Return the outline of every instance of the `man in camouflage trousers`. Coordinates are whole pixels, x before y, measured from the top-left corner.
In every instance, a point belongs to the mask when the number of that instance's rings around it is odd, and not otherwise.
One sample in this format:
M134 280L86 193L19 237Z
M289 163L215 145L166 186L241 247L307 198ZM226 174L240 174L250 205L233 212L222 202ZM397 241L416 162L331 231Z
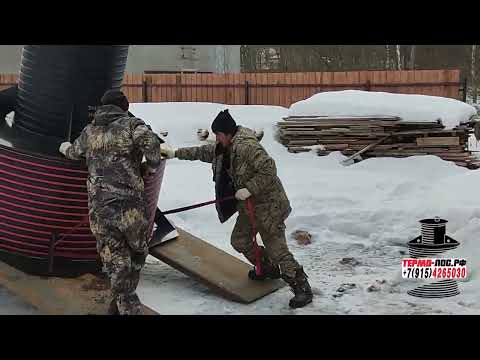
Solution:
M105 93L91 123L86 126L74 143L62 143L59 150L68 158L78 160L85 157L88 170L87 184L90 228L97 241L97 249L103 264L103 269L110 279L112 298L108 314L134 315L143 314L142 306L136 292L140 274L148 254L148 224L146 208L147 201L144 189L143 176L147 173L151 174L160 163L160 139L143 121L128 114L129 103L122 91L110 90ZM141 163L144 155L147 163Z
M174 149L162 144L162 155L170 159L195 160L212 163L216 185L223 180L221 174L227 173L233 183L237 204L238 216L231 237L231 243L234 249L243 254L249 262L256 265L255 250L252 240L251 226L247 210L246 200L251 197L254 202L254 216L257 229L265 246L262 250L261 263L262 275L258 276L253 268L248 275L251 280L277 279L281 278L290 285L295 295L288 304L294 308L302 307L311 302L313 297L312 292L305 273L289 250L286 242L284 222L291 212L290 204L282 184L277 174L275 162L268 154L259 142L253 131L245 127L238 126L227 110L223 110L215 119L212 124L212 130L216 135L216 144L211 144L194 147ZM222 222L222 215L218 214Z

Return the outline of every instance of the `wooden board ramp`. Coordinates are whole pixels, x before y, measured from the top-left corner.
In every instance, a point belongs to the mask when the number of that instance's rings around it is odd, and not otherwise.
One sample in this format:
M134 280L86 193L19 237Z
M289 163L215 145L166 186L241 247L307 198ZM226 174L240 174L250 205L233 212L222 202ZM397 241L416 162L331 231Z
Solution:
M251 303L285 286L284 282L280 280L253 281L249 279L247 275L252 266L181 229L177 227L178 237L150 248L150 254L156 258L189 276L194 278L208 287L230 300L245 303Z
M149 254L202 283L214 291L230 300L245 303L251 303L285 286L284 282L280 280L268 280L259 282L248 279L247 274L252 267L248 264L183 230L176 227L179 236L151 248ZM86 274L73 278L50 277L31 275L0 261L0 285L36 308L41 314L50 315L106 315L110 300L110 293L107 279L100 275ZM144 314L149 315L159 315L156 311L144 305Z
M26 302L38 309L41 314L50 315L106 315L110 300L109 290L106 279L92 274L85 274L79 277L71 278L46 277L30 275L14 268L0 261L0 284ZM144 305L144 311L145 315L159 315L158 313Z

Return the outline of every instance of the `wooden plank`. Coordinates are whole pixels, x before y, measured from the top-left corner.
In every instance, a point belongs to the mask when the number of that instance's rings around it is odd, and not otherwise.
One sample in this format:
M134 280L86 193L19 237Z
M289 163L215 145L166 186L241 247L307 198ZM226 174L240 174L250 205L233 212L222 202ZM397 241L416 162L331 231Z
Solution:
M185 85L188 85L187 80L185 74L183 74L183 73L179 75L181 80L179 85L181 85L180 88L179 93L181 93L181 99L180 101L184 102L189 100L188 93L188 87Z
M280 87L277 86L272 89L272 105L279 106L281 106L282 103L280 93ZM274 85L282 84L284 76L280 73L274 73L272 77L272 81Z
M414 72L411 70L405 70L407 71L403 71L399 74L401 74L400 83L404 84L401 89L401 92L405 94L410 94L412 93L412 89L408 85L409 82L413 82L414 80Z
M391 76L391 81L394 83L401 83L402 81L402 75L403 71L393 71L392 78ZM404 88L402 87L395 87L389 92L398 93L402 93L404 92Z
M194 74L184 74L185 78L185 82L187 85L187 99L183 100L189 102L194 102L195 89L193 85L194 78Z
M190 79L192 87L192 96L191 101L194 102L198 102L199 94L200 88L195 85L197 85L197 79L200 80L199 75L201 74L198 74L194 73L196 74L191 74L191 78ZM199 82L198 82L199 85L201 83Z
M145 75L145 79L148 79L148 89L149 100L152 102L161 102L165 101L165 94L164 89L165 88L153 86L156 84L156 76L153 75L155 74L148 74L150 75ZM163 82L164 84L164 79Z
M283 106L289 108L293 102L292 100L292 96L293 88L291 87L284 87L286 88L282 88L284 92L284 101ZM292 73L286 73L285 76L285 84L290 85L292 84Z
M271 90L271 88L269 87L262 87L261 90L261 104L264 105L270 105L269 98L269 94ZM261 73L260 76L260 83L263 85L268 85L269 83L268 78L268 74L266 73Z
M213 88L209 87L205 87L204 91L205 93L205 98L204 98L206 102L213 102ZM213 84L212 74L203 74L203 82L206 86L207 85Z
M232 85L233 85L234 78L233 80L233 74L232 74L228 73L230 74L225 74L225 82L226 88L225 86L226 94L226 99L225 103L228 104L234 104L234 89Z
M459 100L462 100L462 93L460 93L460 85L456 85L458 86L448 86L443 96ZM460 70L446 70L446 81L453 82L460 82Z
M416 139L416 141L417 145L422 146L434 146L443 145L450 146L448 145L454 146L458 146L459 144L459 137L424 137L422 138L420 137Z
M265 100L267 105L273 105L274 99L273 101L274 96L273 93L276 88L272 86L274 82L273 79L273 74L271 73L267 73L266 75L265 73L266 79L266 84L269 85L265 88L266 90L266 98Z
M318 115L320 116L314 116L308 115L310 116L290 116L282 118L290 121L303 120L336 120L340 119L357 120L383 120L394 121L398 121L402 118L395 116L381 116L377 115L365 116L324 116Z
M122 90L125 94L129 100L129 101L133 103L138 102L143 102L142 91L142 74L134 74L130 73L125 75L122 84Z
M334 73L332 72L324 72L323 75L322 82L324 91L331 91L335 89L334 87L329 87L329 85L334 84Z
M254 100L255 96L254 94L256 91L257 90L253 87L251 85L255 83L255 75L251 73L246 73L245 76L245 81L248 81L249 85L248 96L248 100L250 105L254 104Z
M345 72L334 72L333 75L334 75L333 79L335 84L345 84L348 82L347 73ZM349 89L349 87L348 85L345 87L336 88L336 90L344 90Z
M361 89L363 90L360 85L360 76L358 71L348 71L350 72L346 72L346 77L347 83L351 84L350 87L352 89Z
M389 157L412 156L431 155L425 152L386 152L376 151L372 151L367 153L369 154L367 155L374 156L382 156Z
M166 102L172 101L171 100L171 96L172 88L162 87L164 88L157 89L157 94L159 93L161 97L160 96L159 101ZM158 77L158 80L155 80L160 84L166 84L173 83L175 80L175 75L169 74L166 75L161 77ZM152 80L156 78L157 77L153 77Z
M297 102L302 99L300 98L302 97L300 87L299 89L298 85L301 81L299 73L292 73L292 84L295 84L293 88L292 89L292 98L291 100L292 104Z
M292 87L292 100L291 98L292 104L293 104L299 101L301 97L299 87L296 85L301 81L299 77L299 73L297 72L293 73L292 74L292 84L294 84L294 87Z
M422 83L427 83L431 81L432 81L431 73L427 70L419 70L421 71L417 71L418 77L415 78L420 80L417 80ZM432 87L428 86L424 86L422 87L418 87L418 93L421 94L428 95L432 95Z
M208 93L206 85L207 81L205 76L209 74L205 74L201 73L203 74L198 74L198 78L200 78L196 81L199 82L201 86L199 89L199 97L197 101L202 102L207 102L208 100Z
M206 74L198 73L200 74L196 74L196 78L195 80L197 85L196 90L196 101L199 102L204 102L205 100L205 88L203 87L204 83L204 75Z
M176 81L175 94L171 94L175 96L174 98L176 102L180 102L184 101L185 91L185 90L182 86L182 85L184 81L183 77L181 74L177 74L175 79Z
M316 76L314 72L308 72L307 75L307 83L310 84L315 84L316 82ZM306 98L309 98L315 94L316 92L314 87L310 87L306 89Z
M390 88L387 88L381 85L382 84L387 82L387 71L373 71L373 75L372 90L379 92L388 92ZM375 85L375 84L379 84L379 85Z
M289 145L314 145L318 143L318 140L293 140L288 142Z
M212 88L212 98L214 103L221 103L222 101L222 91L221 87L217 87L217 86ZM221 85L221 75L219 74L211 74L211 77L213 85Z
M153 99L153 95L152 93L153 89L151 85L151 77L148 75L142 74L143 80L141 81L145 81L146 86L145 87L146 94L146 98L148 102L153 102L152 99Z
M110 301L110 292L107 281L103 278L92 274L87 274L74 278L42 277L27 274L7 264L0 262L0 284L19 297L39 310L42 314L49 315L106 315ZM157 312L144 305L144 313L147 315L159 315Z
M263 92L262 88L258 87L256 87L255 97L254 104L263 104ZM255 84L262 84L262 74L258 73L255 73Z
M302 100L309 98L311 94L311 90L309 87L305 86L303 86L302 89ZM310 83L309 76L310 73L306 72L302 72L304 73L301 73L301 80L302 84L306 84Z
M359 81L362 86L362 89L360 90L366 90L365 86L368 80L369 81L371 82L370 75L370 71L365 71L365 70L363 71L359 71Z
M222 96L223 98L222 103L224 104L228 104L228 92L229 88L228 83L229 82L228 78L228 74L221 74L221 84L223 85L222 88Z
M328 145L326 145L325 144L326 150L344 150L348 148L349 146L349 144L332 144Z
M243 79L245 78L244 74L234 74L233 78L233 82L235 86L234 89L234 101L233 103L237 105L244 104L244 91L243 84L244 86L244 81L242 81L242 77Z
M192 90L191 83L190 78L191 80L191 74L185 73L184 73L182 75L182 85L182 102L191 102L192 100Z
M179 237L154 247L150 249L150 254L180 271L196 279L215 291L221 294L231 300L246 303L250 303L259 299L285 286L285 282L278 280L254 281L249 279L247 275L252 266L225 252L181 229L177 228Z
M435 81L433 82L442 82L446 81L446 73L445 73L441 70L437 70L431 75L434 76ZM445 85L439 85L434 87L433 95L436 96L443 96L446 94L447 86Z
M279 87L278 89L277 87L278 101L278 106L286 107L287 103L287 100L286 100L288 88L284 87ZM277 81L281 84L285 85L286 83L286 74L284 73L278 73L277 76Z
M148 74L144 76L144 78L147 82L147 88L148 98L150 102L159 102L163 101L164 97L163 95L162 97L162 90L164 90L160 87L154 86L155 84L155 74Z
M181 92L179 88L177 86L178 82L181 81L179 75L170 74L165 77L165 79L167 84L171 84L176 86L175 87L171 86L171 87L166 88L167 98L169 102L181 101Z
M323 72L315 72L315 82L317 85L314 92L316 94L322 92L321 86L322 82Z
M168 102L167 89L166 87L157 87L153 85L157 84L162 85L168 83L168 78L169 77L165 76L160 77L155 74L151 74L153 75L149 75L151 87L151 98L150 98L152 102Z
M187 96L187 100L184 99L183 101L193 102L197 102L197 96L199 96L198 93L200 89L196 87L197 82L197 80L199 85L200 83L200 79L199 74L193 73L184 74L185 77L184 80L187 85L186 90Z

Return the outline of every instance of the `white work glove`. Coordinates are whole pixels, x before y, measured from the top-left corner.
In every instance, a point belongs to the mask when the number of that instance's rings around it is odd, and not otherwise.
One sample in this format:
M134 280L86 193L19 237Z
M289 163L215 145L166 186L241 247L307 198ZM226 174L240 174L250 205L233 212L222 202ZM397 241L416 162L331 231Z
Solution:
M69 147L73 145L69 142L64 142L60 145L59 150L59 152L66 156L66 153Z
M244 188L240 189L235 193L235 198L238 200L245 200L251 196L251 194L248 189Z
M162 143L160 146L160 152L162 157L167 159L171 159L175 158L175 155L176 149L172 147L165 143Z

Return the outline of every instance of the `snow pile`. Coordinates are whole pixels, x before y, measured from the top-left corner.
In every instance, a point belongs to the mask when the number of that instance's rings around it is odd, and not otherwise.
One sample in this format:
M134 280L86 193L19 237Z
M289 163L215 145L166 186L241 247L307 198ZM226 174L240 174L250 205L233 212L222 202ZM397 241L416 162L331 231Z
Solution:
M316 94L309 98L298 102L291 105L288 115L294 116L398 116L405 121L434 122L440 119L446 129L450 129L468 120L477 113L476 109L472 106L457 100L449 98L414 94L398 94L382 92L371 92L355 90L324 92Z
M303 309L291 310L288 305L291 294L286 287L250 305L238 304L221 298L196 281L150 257L143 272L138 292L143 302L164 314L427 314L437 313L480 314L480 282L478 276L480 265L480 244L477 237L480 232L480 198L479 194L480 172L468 170L434 156L422 156L406 158L373 158L344 168L339 162L346 157L337 152L320 158L314 151L293 154L275 140L275 123L288 114L288 109L268 106L227 106L219 104L193 103L150 103L145 104L132 104L132 112L142 118L156 130L165 129L169 132L165 140L175 146L192 146L205 144L196 137L198 128L209 129L212 121L219 111L227 107L238 123L253 128L263 128L265 133L262 144L276 161L277 169L291 202L293 210L286 222L289 248L308 273L315 296L313 303ZM418 284L400 277L401 259L408 256L407 242L420 234L419 220L437 216L447 220L447 234L461 243L456 252L468 260L469 280L459 283L461 294L452 298L431 300L414 298L405 292ZM159 207L164 210L214 199L214 188L210 164L173 159L168 162L160 196ZM214 205L167 216L177 225L236 257L243 259L230 245L230 235L235 222L235 216L223 225L219 223ZM307 231L312 235L311 244L302 245L289 235L297 230Z

